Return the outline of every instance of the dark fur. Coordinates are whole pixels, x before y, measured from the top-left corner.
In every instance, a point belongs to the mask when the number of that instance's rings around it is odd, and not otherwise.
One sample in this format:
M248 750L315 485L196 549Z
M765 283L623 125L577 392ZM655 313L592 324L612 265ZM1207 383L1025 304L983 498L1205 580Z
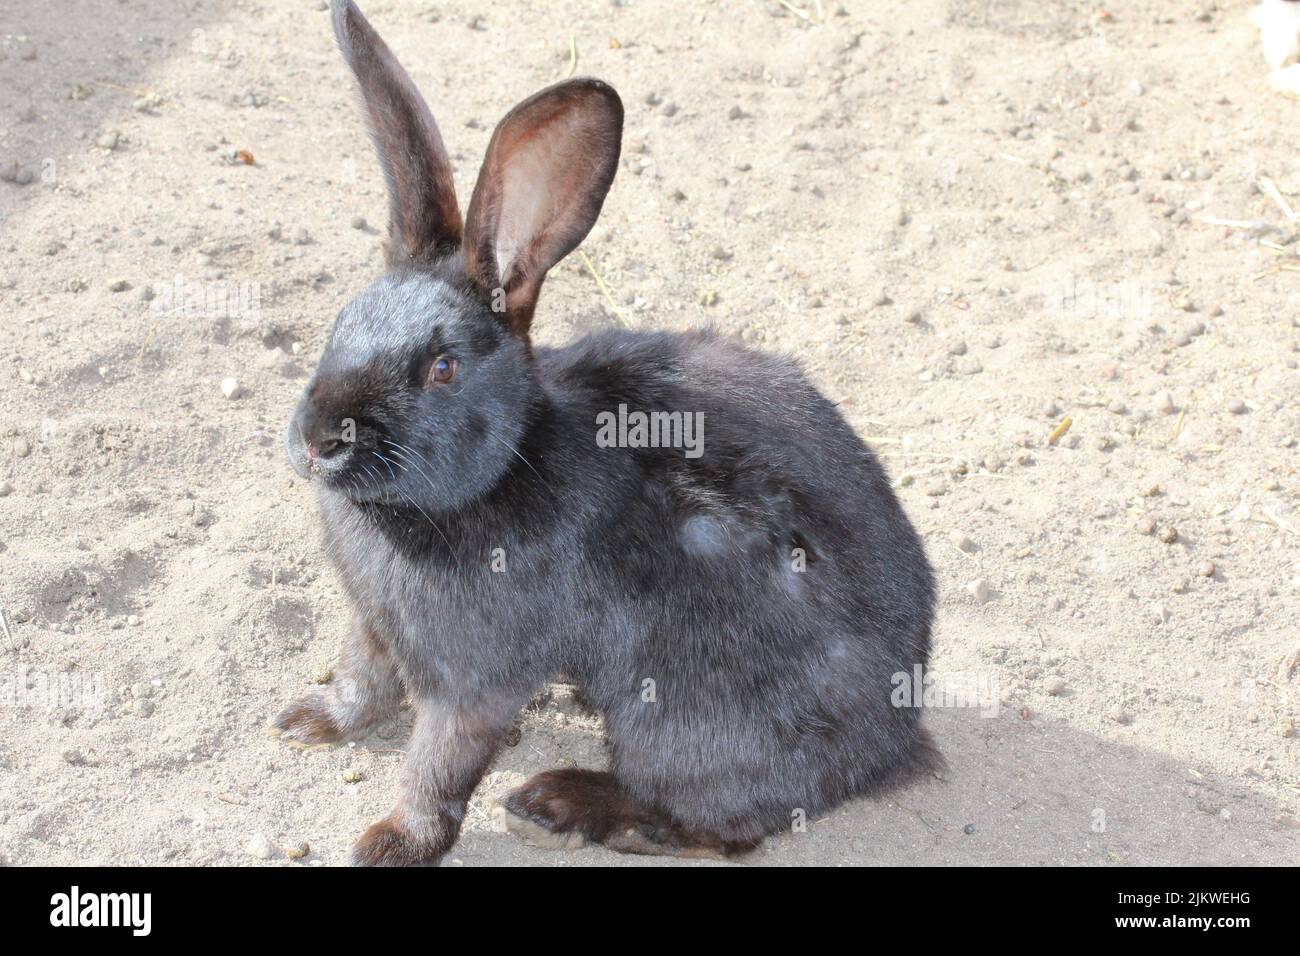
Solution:
M455 254L387 276L345 309L288 433L289 454L297 469L318 478L329 552L359 613L337 686L286 711L276 723L286 736L310 742L321 725L332 739L355 735L390 712L403 688L417 709L399 807L357 845L358 863L435 861L454 842L467 799L523 706L544 682L566 675L604 717L611 746L611 771L540 774L507 800L507 809L548 830L577 832L628 852L735 853L807 816L895 781L929 754L916 709L891 707L892 676L927 662L935 591L924 552L874 455L788 358L758 353L712 333L605 333L559 349L529 349L526 325L494 313L473 269ZM704 454L695 460L672 448L599 448L596 416L623 403L633 410L704 413ZM582 174L594 196L574 197L563 242L582 240L604 198L606 157ZM306 449L336 434L342 417L357 421L357 443L332 458L308 460ZM453 386L427 386L423 370L439 354L455 354L461 364ZM543 276L558 249L539 239L522 260ZM466 235L497 228L471 213ZM607 124L613 112L594 102L595 122ZM795 548L807 553L806 571L793 571ZM654 702L642 700L645 680L654 680Z

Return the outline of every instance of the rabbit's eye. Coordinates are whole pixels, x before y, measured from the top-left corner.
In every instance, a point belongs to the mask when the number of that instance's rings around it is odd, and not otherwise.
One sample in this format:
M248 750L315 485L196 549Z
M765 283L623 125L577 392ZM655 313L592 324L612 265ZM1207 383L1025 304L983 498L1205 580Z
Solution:
M428 381L432 384L444 384L452 380L456 371L457 363L455 359L449 356L444 355L436 358L431 365L428 375Z

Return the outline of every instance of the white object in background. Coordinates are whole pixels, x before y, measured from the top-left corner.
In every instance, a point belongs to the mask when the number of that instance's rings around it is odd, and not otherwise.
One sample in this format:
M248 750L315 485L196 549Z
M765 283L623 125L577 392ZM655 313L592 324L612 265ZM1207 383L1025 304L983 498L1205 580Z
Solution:
M1250 17L1260 31L1265 58L1272 70L1269 79L1272 86L1280 91L1300 97L1300 3L1295 0L1263 0L1250 13Z
M1295 0L1263 0L1250 13L1251 19L1260 30L1265 57L1271 68L1276 70L1300 60L1300 3Z

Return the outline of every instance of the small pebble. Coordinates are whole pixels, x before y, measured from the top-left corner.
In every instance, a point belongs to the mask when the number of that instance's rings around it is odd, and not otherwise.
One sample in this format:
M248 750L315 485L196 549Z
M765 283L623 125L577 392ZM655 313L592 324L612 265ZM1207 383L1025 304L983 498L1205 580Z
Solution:
M970 537L961 531L953 531L949 536L949 540L957 549L966 553L971 553L976 550L976 546Z
M24 437L19 437L14 440L12 447L14 455L19 458L25 458L30 454L31 450L30 442Z
M1240 399L1233 399L1228 402L1227 409L1231 414L1239 415L1247 413L1247 407L1244 401Z
M245 845L244 849L246 853L256 858L264 860L270 859L274 854L275 851L270 842L263 834L259 833L253 836Z
M1198 568L1198 574L1202 577L1209 578L1213 578L1217 569L1213 561L1208 560L1201 563Z
M1173 414L1176 408L1172 394L1168 391L1163 390L1155 394L1153 401L1154 410L1158 413L1168 415Z
M236 400L241 394L241 387L237 379L233 377L227 377L222 382L220 387L223 395L229 400Z
M1140 534L1147 535L1151 535L1155 533L1157 526L1155 519L1149 516L1142 516L1136 521L1135 528Z
M963 832L967 835L973 835L976 831L976 825L973 823L967 823L963 828Z
M305 841L292 846L285 848L285 856L291 860L297 860L305 858L310 852L310 845Z
M1173 544L1179 540L1179 533L1176 527L1169 525L1165 525L1160 531L1159 537L1161 541L1167 544Z
M109 288L110 291L116 293L126 291L130 289L131 285L129 281L122 278L111 281Z
M362 216L358 215L353 217L351 220L351 227L358 230L363 230L367 228L367 220Z
M115 150L119 144L120 137L117 131L113 130L108 130L98 136L96 140L96 145L102 148L110 150Z
M364 778L364 774L360 771L355 769L347 769L339 775L339 779L344 783L353 784L361 782Z
M7 480L0 480L0 497L5 497L13 493L15 487Z
M1046 693L1050 696L1060 696L1066 691L1066 684L1063 678L1057 675L1049 675L1044 681L1043 687Z
M978 578L967 583L966 588L967 591L977 603L982 604L986 603L990 600L992 593L990 585L986 578Z

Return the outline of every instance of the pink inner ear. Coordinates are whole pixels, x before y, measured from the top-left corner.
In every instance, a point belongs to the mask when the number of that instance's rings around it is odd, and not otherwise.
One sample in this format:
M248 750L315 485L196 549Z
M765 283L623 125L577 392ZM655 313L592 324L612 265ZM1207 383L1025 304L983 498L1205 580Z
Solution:
M563 219L565 208L573 204L585 178L575 173L570 164L575 157L565 155L567 146L571 149L580 134L571 118L567 119L536 130L514 153L502 177L502 200L495 247L496 261L503 286L509 287L516 269L527 275L534 275L538 265L548 269L547 233L567 231Z
M610 86L586 78L557 84L525 100L504 118L494 134L470 204L464 244L464 263L468 276L488 295L498 286L506 290L506 321L515 333L525 338L543 279L549 269L578 245L594 223L617 169L623 116L622 104Z

